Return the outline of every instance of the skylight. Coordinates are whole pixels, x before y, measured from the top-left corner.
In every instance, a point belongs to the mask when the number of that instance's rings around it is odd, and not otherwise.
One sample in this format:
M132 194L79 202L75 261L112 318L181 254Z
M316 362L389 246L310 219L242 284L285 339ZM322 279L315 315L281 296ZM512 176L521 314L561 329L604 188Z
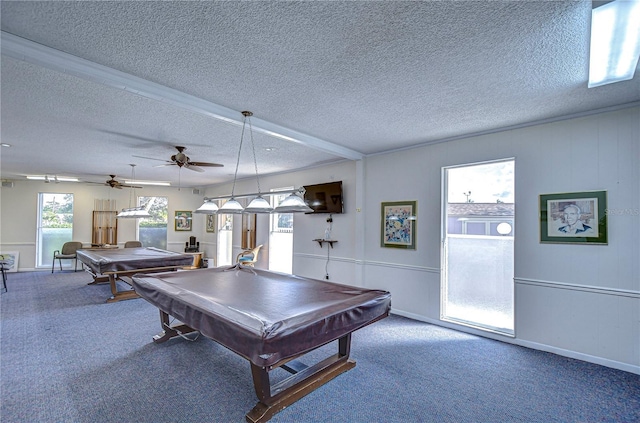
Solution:
M592 10L589 78L588 87L592 88L608 84L632 79L635 71L640 53L640 0L616 0Z

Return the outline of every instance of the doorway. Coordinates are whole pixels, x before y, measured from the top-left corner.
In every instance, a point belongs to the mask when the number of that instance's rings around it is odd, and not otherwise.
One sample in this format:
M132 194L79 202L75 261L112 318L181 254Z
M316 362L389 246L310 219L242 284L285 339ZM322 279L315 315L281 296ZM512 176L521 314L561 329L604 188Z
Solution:
M443 253L441 301L441 319L447 321L509 335L514 335L514 259L515 187L514 183L515 163L514 158L497 161L443 168Z
M292 274L293 270L293 213L273 213L270 215L269 232L269 270L285 273ZM289 194L281 194L279 195L272 195L271 199L273 208L278 206ZM292 187L285 187L283 188L273 189L272 192L275 192L294 188Z

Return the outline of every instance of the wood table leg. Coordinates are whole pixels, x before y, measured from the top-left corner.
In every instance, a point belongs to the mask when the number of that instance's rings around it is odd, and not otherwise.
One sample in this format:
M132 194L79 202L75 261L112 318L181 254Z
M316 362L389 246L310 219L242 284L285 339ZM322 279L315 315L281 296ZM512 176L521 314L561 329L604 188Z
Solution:
M159 309L160 315L161 326L163 330L160 334L153 336L153 343L162 343L174 337L182 335L196 331L196 330L184 324L173 326L170 325L170 315Z
M266 422L275 414L339 375L355 367L356 362L348 359L350 347L351 333L339 339L338 354L329 357L313 366L307 368L272 386L269 380L269 369L257 366L251 362L251 368L255 391L259 401L250 412L246 414L246 421L250 423Z
M108 276L103 276L93 275L93 281L88 283L88 285L93 285L107 283L109 282L109 280Z
M108 274L109 282L112 294L112 295L108 300L107 298L107 303L117 302L118 301L130 299L139 298L139 296L134 290L120 291L117 290L117 283L116 285L117 276L114 274Z

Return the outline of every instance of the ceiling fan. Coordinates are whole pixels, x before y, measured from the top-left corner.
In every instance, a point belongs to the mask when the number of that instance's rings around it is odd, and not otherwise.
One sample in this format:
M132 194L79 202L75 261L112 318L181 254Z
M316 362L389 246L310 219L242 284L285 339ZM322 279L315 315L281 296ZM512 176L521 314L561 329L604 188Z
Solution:
M88 183L104 185L109 186L112 188L120 189L125 188L134 188L139 189L137 188L142 188L141 186L137 186L125 184L120 182L115 179L116 175L108 175L112 178L103 183L93 182L88 182Z
M184 167L184 168L199 172L205 172L201 167L223 167L222 164L203 162L199 162L191 161L189 157L184 153L187 147L179 146L174 146L178 151L178 153L171 156L169 160L165 160L147 157L133 155L135 157L166 162L165 164L158 166L163 166L176 165L181 168Z

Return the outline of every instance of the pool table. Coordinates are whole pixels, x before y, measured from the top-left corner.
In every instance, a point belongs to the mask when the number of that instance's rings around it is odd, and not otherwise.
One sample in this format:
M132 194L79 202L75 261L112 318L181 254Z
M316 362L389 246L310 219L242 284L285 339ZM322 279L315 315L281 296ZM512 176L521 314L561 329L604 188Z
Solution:
M94 280L91 284L109 281L112 295L106 302L113 302L139 297L134 290L118 291L117 280L121 280L130 283L126 278L138 273L164 272L192 265L194 259L194 255L173 252L152 247L141 247L137 248L109 249L86 249L77 251L77 258L83 263L83 268L93 276Z
M196 331L249 360L258 403L246 415L247 422L265 422L278 412L332 379L355 366L355 361L349 359L352 332L388 316L391 305L391 295L387 291L368 289L236 265L234 268L216 268L182 272L134 275L131 283L138 294L159 309L162 332L152 339L158 343ZM302 363L300 359L305 354L337 339L337 353L311 366ZM274 384L270 383L269 372L278 367L292 374L286 379ZM170 317L174 318L179 322L171 326Z

